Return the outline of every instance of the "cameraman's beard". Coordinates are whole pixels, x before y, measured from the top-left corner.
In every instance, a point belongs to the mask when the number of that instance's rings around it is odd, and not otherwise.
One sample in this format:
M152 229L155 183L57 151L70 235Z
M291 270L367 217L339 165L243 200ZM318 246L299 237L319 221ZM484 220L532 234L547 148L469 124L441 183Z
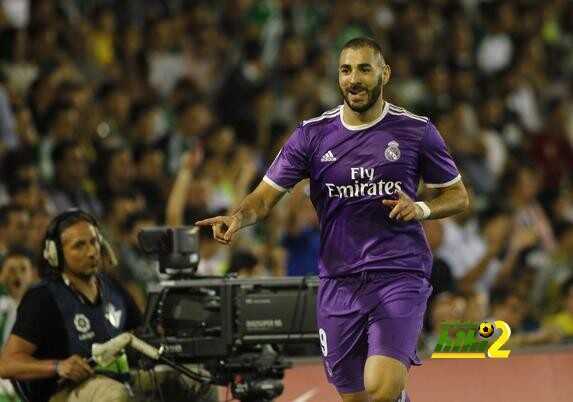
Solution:
M87 272L75 273L74 275L80 280L85 282L89 282L91 279L95 277L96 273L96 271L92 271L94 272Z
M353 106L349 98L348 94L348 90L345 91L339 84L338 88L346 103L353 111L359 113L363 113L367 111L374 105L381 95L383 83L383 78L381 74L377 83L371 90L366 89L368 95L367 102L362 106Z

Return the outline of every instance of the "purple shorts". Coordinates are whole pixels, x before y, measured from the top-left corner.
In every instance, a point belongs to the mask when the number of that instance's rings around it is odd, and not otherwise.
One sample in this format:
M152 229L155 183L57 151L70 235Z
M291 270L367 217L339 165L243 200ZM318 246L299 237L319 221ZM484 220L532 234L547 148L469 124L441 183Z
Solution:
M400 361L407 367L421 364L416 354L416 347L422 327L428 298L432 290L430 283L425 277L413 273L380 271L366 271L359 274L335 278L321 278L317 303L317 317L320 341L327 378L341 393L351 393L364 391L364 368L367 357L373 355L381 355L391 357Z

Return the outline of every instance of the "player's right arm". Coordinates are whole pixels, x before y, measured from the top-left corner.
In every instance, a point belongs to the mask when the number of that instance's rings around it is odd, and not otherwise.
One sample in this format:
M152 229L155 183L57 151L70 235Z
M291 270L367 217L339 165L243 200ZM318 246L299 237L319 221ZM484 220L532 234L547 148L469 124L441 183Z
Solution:
M266 182L262 180L254 191L247 195L240 204L230 215L214 217L196 222L197 226L212 226L214 238L219 242L223 244L229 244L233 239L234 234L239 230L247 226L252 225L265 219L269 214L271 210L285 193L276 189Z
M237 208L228 216L219 216L195 222L200 226L212 226L215 240L223 244L229 244L232 240L235 233L242 228L256 223L266 218L275 204L279 201L283 194L303 179L309 177L309 141L302 125L299 125L284 145L267 171L265 176L255 190L246 196Z

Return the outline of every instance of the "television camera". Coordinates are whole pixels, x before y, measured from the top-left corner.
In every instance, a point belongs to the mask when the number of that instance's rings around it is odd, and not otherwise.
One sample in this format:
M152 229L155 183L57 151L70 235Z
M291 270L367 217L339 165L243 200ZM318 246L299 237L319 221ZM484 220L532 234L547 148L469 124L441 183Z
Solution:
M316 277L267 278L261 279L241 279L233 277L198 277L196 273L199 262L198 228L184 227L157 227L142 230L138 236L139 245L145 254L158 261L162 280L158 289L150 293L145 314L145 333L140 338L159 352L152 357L203 383L230 386L233 397L241 401L262 402L271 401L283 392L282 381L284 370L292 366L281 354L282 345L293 343L318 342L315 307L318 281ZM210 375L201 376L189 371L183 364L200 364Z

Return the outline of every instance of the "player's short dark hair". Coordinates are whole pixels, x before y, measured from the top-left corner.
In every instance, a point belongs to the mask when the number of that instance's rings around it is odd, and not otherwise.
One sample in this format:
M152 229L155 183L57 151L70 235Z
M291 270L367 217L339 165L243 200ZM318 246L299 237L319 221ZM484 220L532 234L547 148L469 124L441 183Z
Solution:
M369 37L356 37L346 42L342 48L341 52L347 49L358 49L366 47L371 49L375 52L380 55L382 62L385 63L385 60L383 55L381 46L373 39Z

